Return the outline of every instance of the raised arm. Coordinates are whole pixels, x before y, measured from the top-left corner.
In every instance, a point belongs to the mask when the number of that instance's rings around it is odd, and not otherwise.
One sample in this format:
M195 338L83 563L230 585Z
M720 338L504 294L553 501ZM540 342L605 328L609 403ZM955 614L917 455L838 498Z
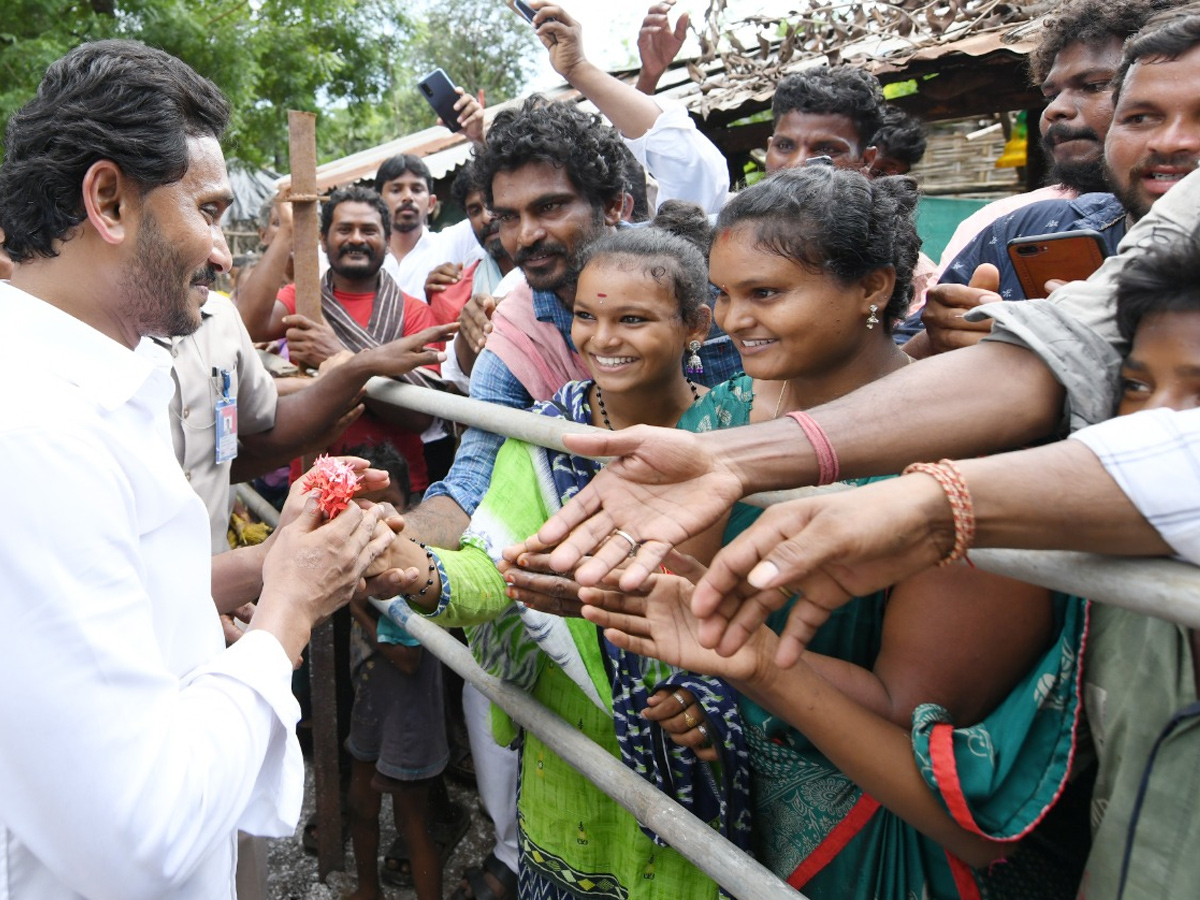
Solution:
M534 21L538 37L547 48L551 64L558 73L597 107L626 138L639 138L649 130L662 112L656 101L594 65L586 57L583 46L582 27L564 10L555 4L532 0L530 5L538 11Z
M279 228L259 263L241 280L233 299L252 338L256 341L269 341L283 338L286 328L282 318L288 314L286 308L276 300L277 293L287 279L293 250L293 213L291 202L281 201L276 203L280 221Z
M629 548L622 541L604 542L619 527L640 542L639 554L623 575L622 588L633 589L660 564L667 551L715 522L736 499L751 493L816 483L818 474L817 458L810 443L794 420L786 419L698 435L672 430L641 427L613 435L575 435L564 438L574 453L618 457L538 532L545 545L560 545L552 557L555 569L570 572L586 554L596 554L575 573L582 584L593 584L625 558ZM990 342L916 363L812 411L837 453L842 478L893 473L916 460L971 456L1019 446L1051 433L1059 422L1064 392L1038 357L1025 349Z
M680 15L674 27L670 25L669 14L676 0L659 0L649 8L640 28L637 41L639 55L642 65L636 85L637 90L652 96L661 77L679 53L686 39L687 29L690 22L690 14L685 12Z

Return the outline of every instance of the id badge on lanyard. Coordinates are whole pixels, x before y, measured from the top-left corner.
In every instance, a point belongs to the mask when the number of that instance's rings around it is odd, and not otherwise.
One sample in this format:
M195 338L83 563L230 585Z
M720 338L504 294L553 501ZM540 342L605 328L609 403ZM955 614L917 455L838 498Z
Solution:
M221 380L222 397L216 402L214 411L215 427L215 459L218 464L230 461L237 456L237 398L230 395L231 383L231 371L213 369L213 377Z

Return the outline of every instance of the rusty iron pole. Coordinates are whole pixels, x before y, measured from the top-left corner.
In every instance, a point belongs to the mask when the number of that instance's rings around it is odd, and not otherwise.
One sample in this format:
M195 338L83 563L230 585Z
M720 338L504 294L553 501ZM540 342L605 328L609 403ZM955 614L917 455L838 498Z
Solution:
M344 869L338 754L336 668L332 622L327 622L312 631L308 657L313 735L313 754L319 879L324 882L330 872ZM297 312L319 322L323 322L319 276L316 159L316 114L292 110L288 113L291 184L288 200L294 205L294 265Z

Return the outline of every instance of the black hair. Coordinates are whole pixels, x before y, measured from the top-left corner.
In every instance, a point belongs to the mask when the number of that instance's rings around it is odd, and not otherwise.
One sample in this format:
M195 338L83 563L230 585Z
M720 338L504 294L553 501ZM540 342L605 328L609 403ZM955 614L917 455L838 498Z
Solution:
M661 285L668 287L679 302L679 314L688 327L697 325L701 307L708 308L709 284L704 256L694 242L664 229L652 226L633 228L621 228L589 244L581 253L580 272L592 264L613 266L623 271L637 271Z
M620 144L623 160L623 173L625 181L625 192L629 194L633 201L633 206L630 220L635 223L647 222L650 218L650 212L648 200L646 174L644 168L629 149L623 140Z
M1146 316L1158 313L1185 312L1200 312L1200 228L1189 236L1153 245L1140 255L1132 256L1116 279L1116 325L1122 337L1131 343L1141 322Z
M1056 8L1055 13L1043 21L1041 39L1029 56L1028 61L1033 83L1038 86L1046 79L1059 53L1071 44L1099 45L1114 39L1123 42L1143 28L1147 21L1155 12L1179 5L1177 0L1069 0Z
M660 206L651 224L657 229L664 230L690 241L697 246L707 260L712 241L713 229L708 215L705 210L696 204L678 199L669 199Z
M875 77L861 69L850 65L821 66L787 76L778 83L772 103L773 122L777 125L782 117L791 112L840 114L851 118L860 139L860 152L870 145L870 141L882 125L885 100L880 84Z
M1165 11L1150 17L1143 28L1126 42L1120 66L1113 79L1113 101L1114 107L1119 103L1120 95L1129 72L1133 65L1144 60L1175 61L1200 43L1200 5L1191 3L1182 7Z
M620 199L625 189L624 163L621 149L623 144L617 131L604 123L598 115L585 113L574 102L552 102L536 94L525 99L521 106L506 108L497 114L488 131L486 146L476 149L479 176L489 207L493 202L492 183L497 172L512 172L532 162L544 162L563 169L571 183L595 210L599 210Z
M80 45L52 64L39 85L36 96L10 118L7 128L4 162L0 169L0 226L5 236L5 248L15 262L58 255L53 244L86 219L82 193L83 178L90 167L100 160L111 160L142 192L183 179L190 161L189 137L221 138L229 121L230 107L218 88L179 59L135 41L105 40Z
M477 165L473 159L469 159L459 169L451 185L450 196L453 204L465 211L467 198L472 193L483 189L479 182Z
M427 190L433 193L433 180L430 170L421 157L411 154L400 154L389 158L380 165L375 177L374 189L381 194L385 184L405 173L415 174L426 182Z
M892 176L869 179L856 171L826 166L808 166L781 171L743 190L720 211L716 227L718 232L744 224L753 225L757 246L816 272L826 272L847 283L857 281L877 270L891 268L895 273L895 288L882 314L887 330L906 313L913 294L912 279L921 244L913 214L918 198L917 182L906 176Z
M927 147L927 138L925 126L920 119L907 113L898 107L887 104L883 112L883 124L869 141L876 146L878 156L892 158L905 164L910 168L920 162L924 155Z
M369 187L355 184L335 190L321 207L320 233L323 239L328 237L336 207L345 202L358 202L373 206L380 214L385 242L390 239L391 229L391 218L386 204L378 192Z
M375 444L363 444L342 448L340 455L360 457L367 460L371 467L385 471L389 474L390 484L398 490L404 502L404 508L410 504L412 491L409 462L391 442L385 441Z

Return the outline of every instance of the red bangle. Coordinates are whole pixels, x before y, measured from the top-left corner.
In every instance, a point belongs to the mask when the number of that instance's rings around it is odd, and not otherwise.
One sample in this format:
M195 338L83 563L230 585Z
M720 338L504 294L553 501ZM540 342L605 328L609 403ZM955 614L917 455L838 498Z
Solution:
M801 427L813 448L817 458L818 470L818 485L830 484L838 480L840 471L839 462L835 451L827 435L822 428L806 411L794 411L786 414Z
M972 499L961 471L951 460L944 459L935 464L920 462L911 464L903 470L903 475L914 473L926 474L934 478L944 492L952 511L955 533L955 540L952 550L938 564L944 566L965 558L974 541L976 525Z

